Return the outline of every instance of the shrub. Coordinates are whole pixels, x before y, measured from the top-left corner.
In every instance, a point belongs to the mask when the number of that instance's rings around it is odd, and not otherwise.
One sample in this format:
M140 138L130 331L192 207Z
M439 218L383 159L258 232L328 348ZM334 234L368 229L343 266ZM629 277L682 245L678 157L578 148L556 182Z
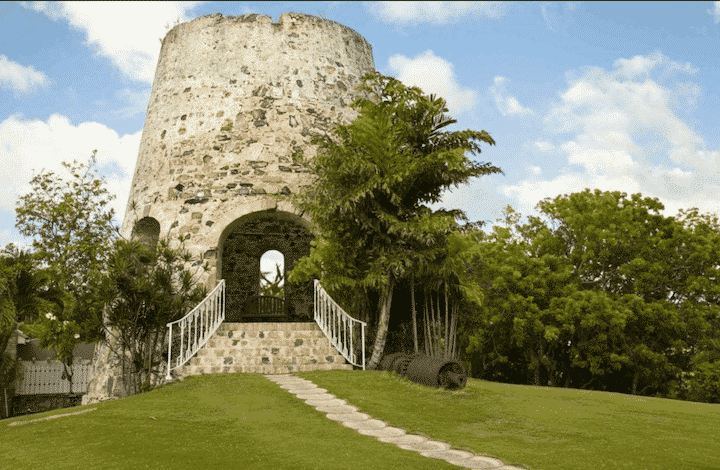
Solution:
M694 373L688 384L688 400L692 401L712 403L720 403L720 360L716 360L711 362L705 362L696 366Z

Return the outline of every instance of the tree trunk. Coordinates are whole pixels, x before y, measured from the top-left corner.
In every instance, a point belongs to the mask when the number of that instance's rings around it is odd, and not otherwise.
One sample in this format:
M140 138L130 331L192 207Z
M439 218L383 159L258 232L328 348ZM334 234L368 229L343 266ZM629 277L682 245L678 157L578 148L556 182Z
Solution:
M164 344L165 340L167 336L167 329L163 328L161 337L160 341L160 345L162 345L161 361L162 363L162 360L165 356L167 349ZM169 359L167 362L167 368L169 368L165 370L165 375L171 366ZM169 341L172 339L168 339Z
M385 345L388 331L390 316L390 310L393 292L393 281L391 277L387 286L382 288L380 298L380 313L378 323L378 327L372 355L370 362L367 366L367 369L372 370L376 369L383 355Z
M437 342L438 336L438 328L437 319L435 313L435 307L433 304L433 300L435 301L435 305L439 306L437 299L437 292L432 292L430 299L430 310L432 326L431 331L431 346L432 356L435 357L437 356L438 346ZM439 310L438 315L439 317Z
M448 291L447 282L444 283L445 305L445 331L444 357L446 360L449 356L450 349L449 326L449 312L448 295Z
M424 306L424 323L423 327L424 331L424 345L425 353L428 357L431 355L430 348L430 324L428 306L427 290L423 288Z
M414 278L414 273L411 276L411 299L412 311L413 329L414 349L416 355L419 351L418 344L417 325L415 299Z
M457 352L457 309L457 305L454 305L452 309L451 323L450 330L450 338L451 342L450 351L450 359L456 359L458 355Z
M70 385L70 389L69 393L72 394L73 392L73 373L72 371L73 359L71 355L70 357L62 361L62 363L64 368L65 374Z
M637 369L636 369L634 374L633 381L632 390L632 394L635 395L637 394L637 387L639 376Z
M149 340L150 336L148 335L149 361L147 371L147 375L146 379L149 384L152 384L153 369L154 359L156 354L157 348L158 343L157 343L160 332L159 327L155 331L154 337L152 341Z

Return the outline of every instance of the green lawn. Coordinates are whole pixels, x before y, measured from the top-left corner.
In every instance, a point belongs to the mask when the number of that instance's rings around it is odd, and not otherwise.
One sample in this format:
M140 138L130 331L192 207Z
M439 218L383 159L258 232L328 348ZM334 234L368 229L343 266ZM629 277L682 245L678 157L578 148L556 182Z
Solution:
M298 469L346 469L365 468L390 469L452 469L458 467L377 441L337 423L258 374L230 374L189 378L142 395L83 407L59 410L0 421L0 468L59 469L93 468L112 469L203 469L207 468ZM501 384L471 379L462 391L452 392L420 386L388 372L338 371L298 373L374 417L414 433L451 443L452 447L499 458L507 463L539 470L612 469L654 470L669 469L720 469L720 406L599 392ZM18 426L6 424L75 411L97 406L96 411Z
M594 391L504 384L471 379L463 390L453 392L421 386L388 372L354 373L350 371L337 371L331 374L320 372L298 374L348 401L372 416L411 433L423 434L449 443L456 448L499 458L506 463L542 470L583 470L606 469L659 470L720 469L720 405L679 401Z

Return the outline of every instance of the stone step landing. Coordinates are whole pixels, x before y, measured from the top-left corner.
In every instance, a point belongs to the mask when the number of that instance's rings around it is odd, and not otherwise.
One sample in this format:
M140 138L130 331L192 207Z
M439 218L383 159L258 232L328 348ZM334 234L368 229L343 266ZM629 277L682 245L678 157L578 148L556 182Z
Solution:
M177 370L177 375L180 379L190 375L243 372L247 373L280 374L295 372L338 369L352 370L353 366L334 348L315 322L293 323L231 323L227 322L222 324L205 345L182 367Z

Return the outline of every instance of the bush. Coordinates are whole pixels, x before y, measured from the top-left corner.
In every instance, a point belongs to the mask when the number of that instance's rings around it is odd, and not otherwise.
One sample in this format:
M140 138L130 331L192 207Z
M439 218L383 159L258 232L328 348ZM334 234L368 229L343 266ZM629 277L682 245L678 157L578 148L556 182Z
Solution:
M705 362L696 366L694 373L688 384L688 389L687 399L693 401L711 403L720 403L720 360L716 360L711 362Z

